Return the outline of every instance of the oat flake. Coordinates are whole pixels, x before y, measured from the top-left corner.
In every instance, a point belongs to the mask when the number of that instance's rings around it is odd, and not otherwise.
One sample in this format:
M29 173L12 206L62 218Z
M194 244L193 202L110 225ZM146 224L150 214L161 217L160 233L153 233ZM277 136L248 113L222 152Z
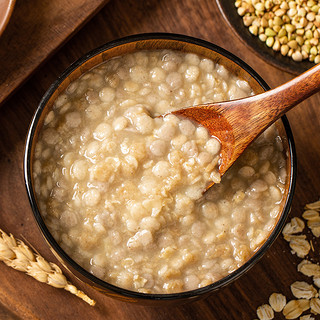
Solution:
M286 304L286 297L282 294L278 293L274 293L270 295L269 299L269 303L273 310L277 312L281 312Z
M290 287L292 292L295 297L299 299L309 299L314 298L317 294L317 290L311 285L306 282L302 281L297 281L290 285Z
M262 320L270 320L274 319L274 312L270 305L266 304L262 305L257 308L257 314L259 319Z
M320 299L318 298L313 298L312 300L311 298L310 305L311 311L316 314L320 314Z
M283 230L283 234L295 234L303 231L305 224L303 220L297 217L293 217L290 222L286 224Z
M297 270L303 274L310 277L314 276L319 277L320 277L320 265L312 263L306 260L304 260L297 266Z
M301 320L315 320L315 318L310 315L312 314L309 314L302 316L298 319Z
M298 257L303 258L309 253L311 247L308 241L303 239L292 239L289 243L290 246L292 250L296 253Z
M306 205L306 209L316 210L320 211L320 200L317 201L312 203L310 203Z
M319 213L315 210L307 210L303 212L302 216L305 220L310 221L317 220L319 217Z
M286 319L295 319L301 315L303 311L302 308L301 308L298 300L290 300L286 305L283 310L283 315L284 315Z

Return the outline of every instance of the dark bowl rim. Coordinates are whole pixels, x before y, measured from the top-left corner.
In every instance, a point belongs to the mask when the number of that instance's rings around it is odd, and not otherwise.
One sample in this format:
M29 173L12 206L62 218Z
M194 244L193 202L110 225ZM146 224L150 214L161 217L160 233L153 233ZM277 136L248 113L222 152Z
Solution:
M130 42L134 42L142 40L162 39L167 40L175 40L181 42L185 42L201 46L214 51L224 56L235 63L247 72L259 83L264 90L269 90L270 88L264 80L247 64L242 60L224 49L210 42L185 35L170 33L144 33L129 36L109 42L91 51L83 56L68 67L52 84L42 98L36 110L30 125L26 139L24 159L24 178L29 201L38 226L42 234L46 240L63 261L66 261L70 266L92 282L107 290L128 298L143 300L176 300L192 298L210 293L227 285L237 279L252 267L263 255L275 240L283 228L285 222L289 213L293 197L295 187L297 168L296 152L292 132L288 120L285 115L281 118L286 132L288 143L291 162L290 180L288 194L285 205L277 224L265 242L253 256L240 267L230 274L223 278L207 286L189 291L166 294L150 294L136 292L118 287L102 280L87 271L70 258L58 244L49 231L43 219L37 206L36 200L32 185L31 168L30 160L33 140L41 114L51 96L66 77L82 64L94 56L114 47Z

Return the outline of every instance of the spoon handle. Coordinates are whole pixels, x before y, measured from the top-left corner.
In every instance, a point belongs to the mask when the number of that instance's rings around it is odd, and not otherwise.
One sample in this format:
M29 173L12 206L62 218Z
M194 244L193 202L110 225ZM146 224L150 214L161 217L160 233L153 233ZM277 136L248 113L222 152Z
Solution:
M257 136L288 111L299 103L320 90L320 63L297 77L278 87L269 91L253 96L239 100L236 107L233 111L233 117L229 121L234 130L235 139L241 139L242 143L247 139L246 146ZM228 112L228 108L233 106L232 101L229 101L220 111L222 114ZM239 119L248 120L240 122L244 125L240 127L236 125Z
M315 93L320 90L320 63L295 78L280 86L263 94L260 96L262 99L264 94L265 103L266 107L272 107L277 110L276 114L279 113L279 117L288 111L293 107L302 101L306 99Z

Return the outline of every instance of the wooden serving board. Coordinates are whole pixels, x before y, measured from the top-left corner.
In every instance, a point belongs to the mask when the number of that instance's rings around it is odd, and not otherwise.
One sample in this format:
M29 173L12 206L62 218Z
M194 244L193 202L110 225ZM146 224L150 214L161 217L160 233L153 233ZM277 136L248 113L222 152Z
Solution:
M105 4L109 0L34 0L26 1L22 0L17 2L8 25L4 32L0 38L0 105L35 71L35 69L50 56Z
M223 47L240 57L258 72L270 86L274 87L289 80L292 76L273 67L261 60L241 43L226 24L218 9L214 0L133 0L115 1L109 3L80 31L43 66L34 75L29 81L0 108L0 226L4 231L13 233L18 238L24 237L48 260L59 264L45 242L36 224L27 197L23 177L23 159L25 138L34 112L41 98L49 86L68 65L89 51L111 40L135 33L162 31L180 33L205 39ZM267 303L271 293L276 292L283 293L289 301L294 298L289 287L296 280L312 283L311 279L297 272L297 264L302 260L291 254L290 245L280 236L260 261L242 277L204 300L179 306L155 308L136 305L118 301L110 298L82 283L64 269L68 279L97 302L96 306L92 307L64 290L54 288L36 281L21 272L11 269L0 261L0 320L6 320L92 320L238 320L251 320L257 318L256 311L258 306ZM297 149L298 169L296 189L289 219L295 216L301 216L305 203L318 200L320 193L320 94L317 94L289 112L288 116L293 132ZM32 8L30 2L40 4L41 0L17 0L17 11L19 7ZM52 0L52 2L64 2L70 13L69 3L84 3L84 0ZM33 51L31 47L23 52L27 56L31 56ZM314 252L315 261L319 261L319 250ZM53 6L49 0L44 0L43 6ZM285 320L281 314L277 312L275 319ZM11 78L9 86L15 81ZM43 22L50 18L45 16ZM56 38L59 34L54 31Z

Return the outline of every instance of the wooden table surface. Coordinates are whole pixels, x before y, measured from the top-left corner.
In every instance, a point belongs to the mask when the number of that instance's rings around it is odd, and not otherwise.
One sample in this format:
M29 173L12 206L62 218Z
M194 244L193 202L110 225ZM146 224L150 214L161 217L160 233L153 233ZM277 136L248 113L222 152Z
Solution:
M108 0L92 0L88 1L84 0L35 0L31 1L17 1L10 21L0 39L0 105L6 101L15 91L19 87L25 82L36 69L40 65L57 51L59 47L69 39L96 13L106 4Z
M39 101L49 86L62 71L72 62L90 50L111 40L131 34L149 32L169 32L180 33L204 39L219 45L237 55L255 69L267 82L270 86L274 87L290 79L292 75L284 73L267 64L251 52L235 37L221 16L214 0L131 0L121 1L111 0L106 6L25 83L0 109L0 228L17 236L26 238L48 260L57 262L48 248L37 227L28 202L23 177L23 156L25 139L30 121ZM291 254L287 243L280 236L261 260L248 273L232 284L213 294L205 300L175 307L159 308L140 306L117 301L109 298L80 282L66 271L68 278L76 285L97 301L96 307L92 307L65 291L39 283L33 279L0 263L0 319L144 319L256 319L256 308L267 301L271 293L280 292L293 299L289 285L297 279L306 280L302 275L297 273L296 266L300 259ZM317 200L320 194L320 94L317 94L288 113L288 117L294 134L298 159L298 174L295 194L292 206L291 217L301 215L305 203ZM6 62L0 60L0 66ZM283 319L277 315L276 319Z

